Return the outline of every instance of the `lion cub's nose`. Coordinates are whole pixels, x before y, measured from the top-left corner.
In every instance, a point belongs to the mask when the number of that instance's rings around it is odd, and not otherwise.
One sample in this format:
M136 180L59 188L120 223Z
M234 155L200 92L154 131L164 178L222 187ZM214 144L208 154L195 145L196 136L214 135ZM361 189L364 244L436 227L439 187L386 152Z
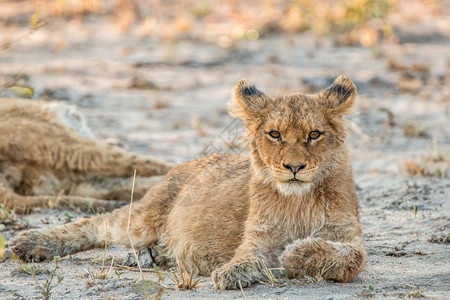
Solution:
M303 170L306 166L306 164L301 164L296 166L289 164L284 164L283 162L283 167L284 167L289 170L295 175L299 170Z

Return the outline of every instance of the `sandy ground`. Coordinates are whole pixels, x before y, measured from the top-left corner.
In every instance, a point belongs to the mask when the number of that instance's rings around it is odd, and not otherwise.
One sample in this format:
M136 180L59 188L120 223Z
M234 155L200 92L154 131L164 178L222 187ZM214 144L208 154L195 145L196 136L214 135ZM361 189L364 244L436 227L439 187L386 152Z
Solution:
M353 154L355 179L357 185L368 258L366 269L352 283L342 284L327 282L303 284L294 281L274 286L260 284L242 291L215 291L210 278L201 278L201 287L192 291L178 291L167 275L163 283L167 287L163 299L219 298L280 299L341 299L365 297L394 298L421 296L437 299L450 299L450 186L449 171L450 135L450 72L449 31L429 27L412 33L406 29L398 32L399 43L384 43L372 49L357 47L335 47L330 40L317 38L308 33L293 35L270 35L256 41L240 41L230 48L222 48L212 43L193 40L175 42L161 42L132 31L125 35L115 33L110 23L91 21L83 23L55 21L0 52L0 77L9 78L22 74L19 82L35 88L35 97L62 100L75 105L84 113L92 130L100 140L117 143L123 147L173 162L179 163L210 153L212 148L220 152L243 152L238 148L228 148L225 142L233 142L242 128L227 115L226 106L231 89L240 78L246 78L268 94L316 91L326 86L339 74L345 74L354 80L359 90L359 113L349 117L349 134L347 142ZM63 258L56 273L65 277L53 291L52 299L142 299L145 290L154 293L150 287L135 285L140 273L129 270L113 270L108 279L92 279L86 274L100 272L104 251L94 250ZM21 262L10 259L0 263L0 299L41 299L37 283L31 276L21 271ZM63 211L43 210L29 215L16 216L15 222L4 221L3 234L7 240L23 229L61 224L68 220ZM106 251L106 266L114 259L116 264L127 254L127 249L111 247ZM18 36L27 32L22 26L1 32L13 32ZM35 277L41 285L49 276L46 272ZM52 270L53 263L30 264ZM157 274L146 272L145 279L157 280ZM70 212L76 219L84 214ZM448 24L448 19L441 19L439 24Z

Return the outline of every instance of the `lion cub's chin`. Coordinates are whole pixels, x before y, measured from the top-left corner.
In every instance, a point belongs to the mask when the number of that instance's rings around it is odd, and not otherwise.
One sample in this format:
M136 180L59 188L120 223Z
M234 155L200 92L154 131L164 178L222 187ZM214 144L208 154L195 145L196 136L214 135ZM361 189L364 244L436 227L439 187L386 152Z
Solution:
M276 185L280 193L286 196L300 196L305 194L311 191L313 184L312 182L280 182Z

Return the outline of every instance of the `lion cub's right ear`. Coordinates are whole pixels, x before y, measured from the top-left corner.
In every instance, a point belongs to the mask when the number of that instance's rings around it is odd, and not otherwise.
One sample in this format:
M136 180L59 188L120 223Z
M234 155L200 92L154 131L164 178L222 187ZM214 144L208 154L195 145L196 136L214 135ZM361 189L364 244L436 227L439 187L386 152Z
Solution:
M267 96L253 85L249 85L245 79L241 79L235 87L232 99L228 106L230 115L234 117L243 119L247 123L253 119L260 117L263 110L267 107L269 100Z

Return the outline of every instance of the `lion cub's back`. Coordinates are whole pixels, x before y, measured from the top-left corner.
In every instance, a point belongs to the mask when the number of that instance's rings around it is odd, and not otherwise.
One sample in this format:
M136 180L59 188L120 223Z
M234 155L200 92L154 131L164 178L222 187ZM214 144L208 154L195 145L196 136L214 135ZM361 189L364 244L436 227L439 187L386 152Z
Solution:
M66 134L73 134L70 128L82 136L92 139L94 137L90 129L89 129L83 116L76 108L63 102L55 101L32 100L17 98L0 98L0 121L5 126L2 130L2 132L10 128L20 126L29 128L30 126L28 122L32 122L34 130L39 130L39 125L47 124L55 125L57 123L59 131L66 131Z
M209 274L212 268L229 260L232 256L236 248L241 242L244 224L247 216L249 203L248 192L248 184L250 177L250 161L248 157L237 155L213 155L206 158L200 159L191 177L187 179L168 218L165 242L172 255L189 267L203 274Z
M9 170L5 172L0 172L0 177L6 174L10 177L8 184L16 187L21 193L29 195L46 195L56 193L62 190L67 190L72 187L70 177L62 178L61 173L55 176L55 169L60 168L67 163L67 153L75 151L69 146L65 145L70 142L81 148L83 143L93 143L92 136L83 117L74 107L61 102L52 102L15 98L0 98L0 156L0 169Z

